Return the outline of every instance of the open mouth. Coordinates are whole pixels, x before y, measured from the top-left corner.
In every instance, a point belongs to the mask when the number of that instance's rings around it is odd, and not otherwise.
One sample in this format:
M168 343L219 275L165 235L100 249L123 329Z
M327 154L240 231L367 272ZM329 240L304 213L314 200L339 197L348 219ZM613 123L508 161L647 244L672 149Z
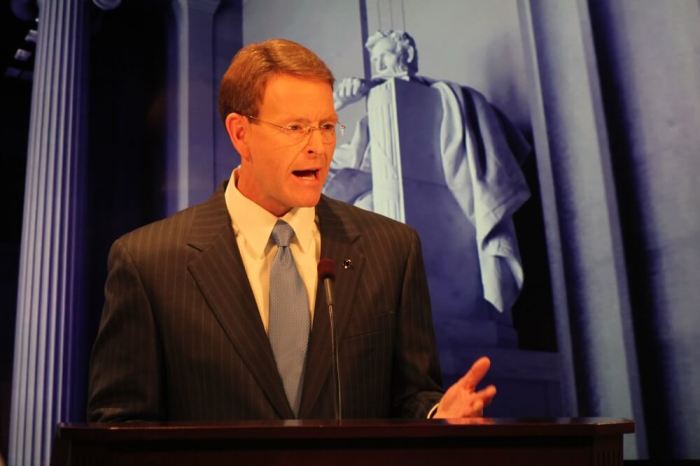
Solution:
M319 169L310 169L308 170L295 170L291 173L295 176L302 179L310 180L314 180L318 178Z

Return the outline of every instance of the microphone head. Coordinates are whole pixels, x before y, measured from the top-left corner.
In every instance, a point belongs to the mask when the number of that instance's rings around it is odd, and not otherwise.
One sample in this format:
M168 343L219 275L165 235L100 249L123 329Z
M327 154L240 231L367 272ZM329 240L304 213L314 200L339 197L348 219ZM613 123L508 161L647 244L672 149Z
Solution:
M320 280L324 280L327 278L333 280L335 279L335 261L329 258L321 258L318 264L318 275Z

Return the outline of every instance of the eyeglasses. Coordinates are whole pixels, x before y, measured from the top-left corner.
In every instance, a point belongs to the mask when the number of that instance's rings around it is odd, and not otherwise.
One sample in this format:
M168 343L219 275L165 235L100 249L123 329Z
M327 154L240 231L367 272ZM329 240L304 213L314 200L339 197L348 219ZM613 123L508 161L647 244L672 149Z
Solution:
M338 134L341 136L344 134L345 126L339 123L327 122L318 126L304 125L297 123L291 123L285 126L278 125L278 124L255 117L250 115L246 115L247 118L276 127L292 139L296 141L300 141L310 135L312 131L317 130L320 132L323 141L329 143L334 142Z

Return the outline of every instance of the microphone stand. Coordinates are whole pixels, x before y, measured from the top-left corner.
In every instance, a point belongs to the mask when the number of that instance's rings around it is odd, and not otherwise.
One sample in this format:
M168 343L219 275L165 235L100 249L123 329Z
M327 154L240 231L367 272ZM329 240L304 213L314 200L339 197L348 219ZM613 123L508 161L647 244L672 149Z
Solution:
M335 388L335 403L334 410L336 422L342 420L342 398L339 367L339 355L334 317L333 286L333 282L335 278L335 262L331 259L327 258L323 258L319 261L318 268L318 276L323 282L328 311L330 331L331 349L332 361L331 359L332 373L332 377Z
M335 419L338 421L342 420L342 397L340 385L339 362L339 357L336 339L336 329L334 321L334 306L331 298L328 303L328 308L330 328L332 363L332 372L335 388ZM329 291L331 280L329 279L324 280L324 285L326 288L326 296L332 296Z

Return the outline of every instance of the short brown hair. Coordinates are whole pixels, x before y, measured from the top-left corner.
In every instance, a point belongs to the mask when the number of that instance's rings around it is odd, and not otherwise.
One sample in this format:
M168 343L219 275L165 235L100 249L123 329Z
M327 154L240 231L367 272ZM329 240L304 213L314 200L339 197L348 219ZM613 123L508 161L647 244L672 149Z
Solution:
M334 82L333 74L327 66L314 52L295 42L285 39L271 39L262 42L250 44L239 50L233 58L222 79L218 103L220 116L224 122L229 113L236 113L246 115L257 116L268 78L275 74L288 74L299 77L313 79L328 82L332 87Z

